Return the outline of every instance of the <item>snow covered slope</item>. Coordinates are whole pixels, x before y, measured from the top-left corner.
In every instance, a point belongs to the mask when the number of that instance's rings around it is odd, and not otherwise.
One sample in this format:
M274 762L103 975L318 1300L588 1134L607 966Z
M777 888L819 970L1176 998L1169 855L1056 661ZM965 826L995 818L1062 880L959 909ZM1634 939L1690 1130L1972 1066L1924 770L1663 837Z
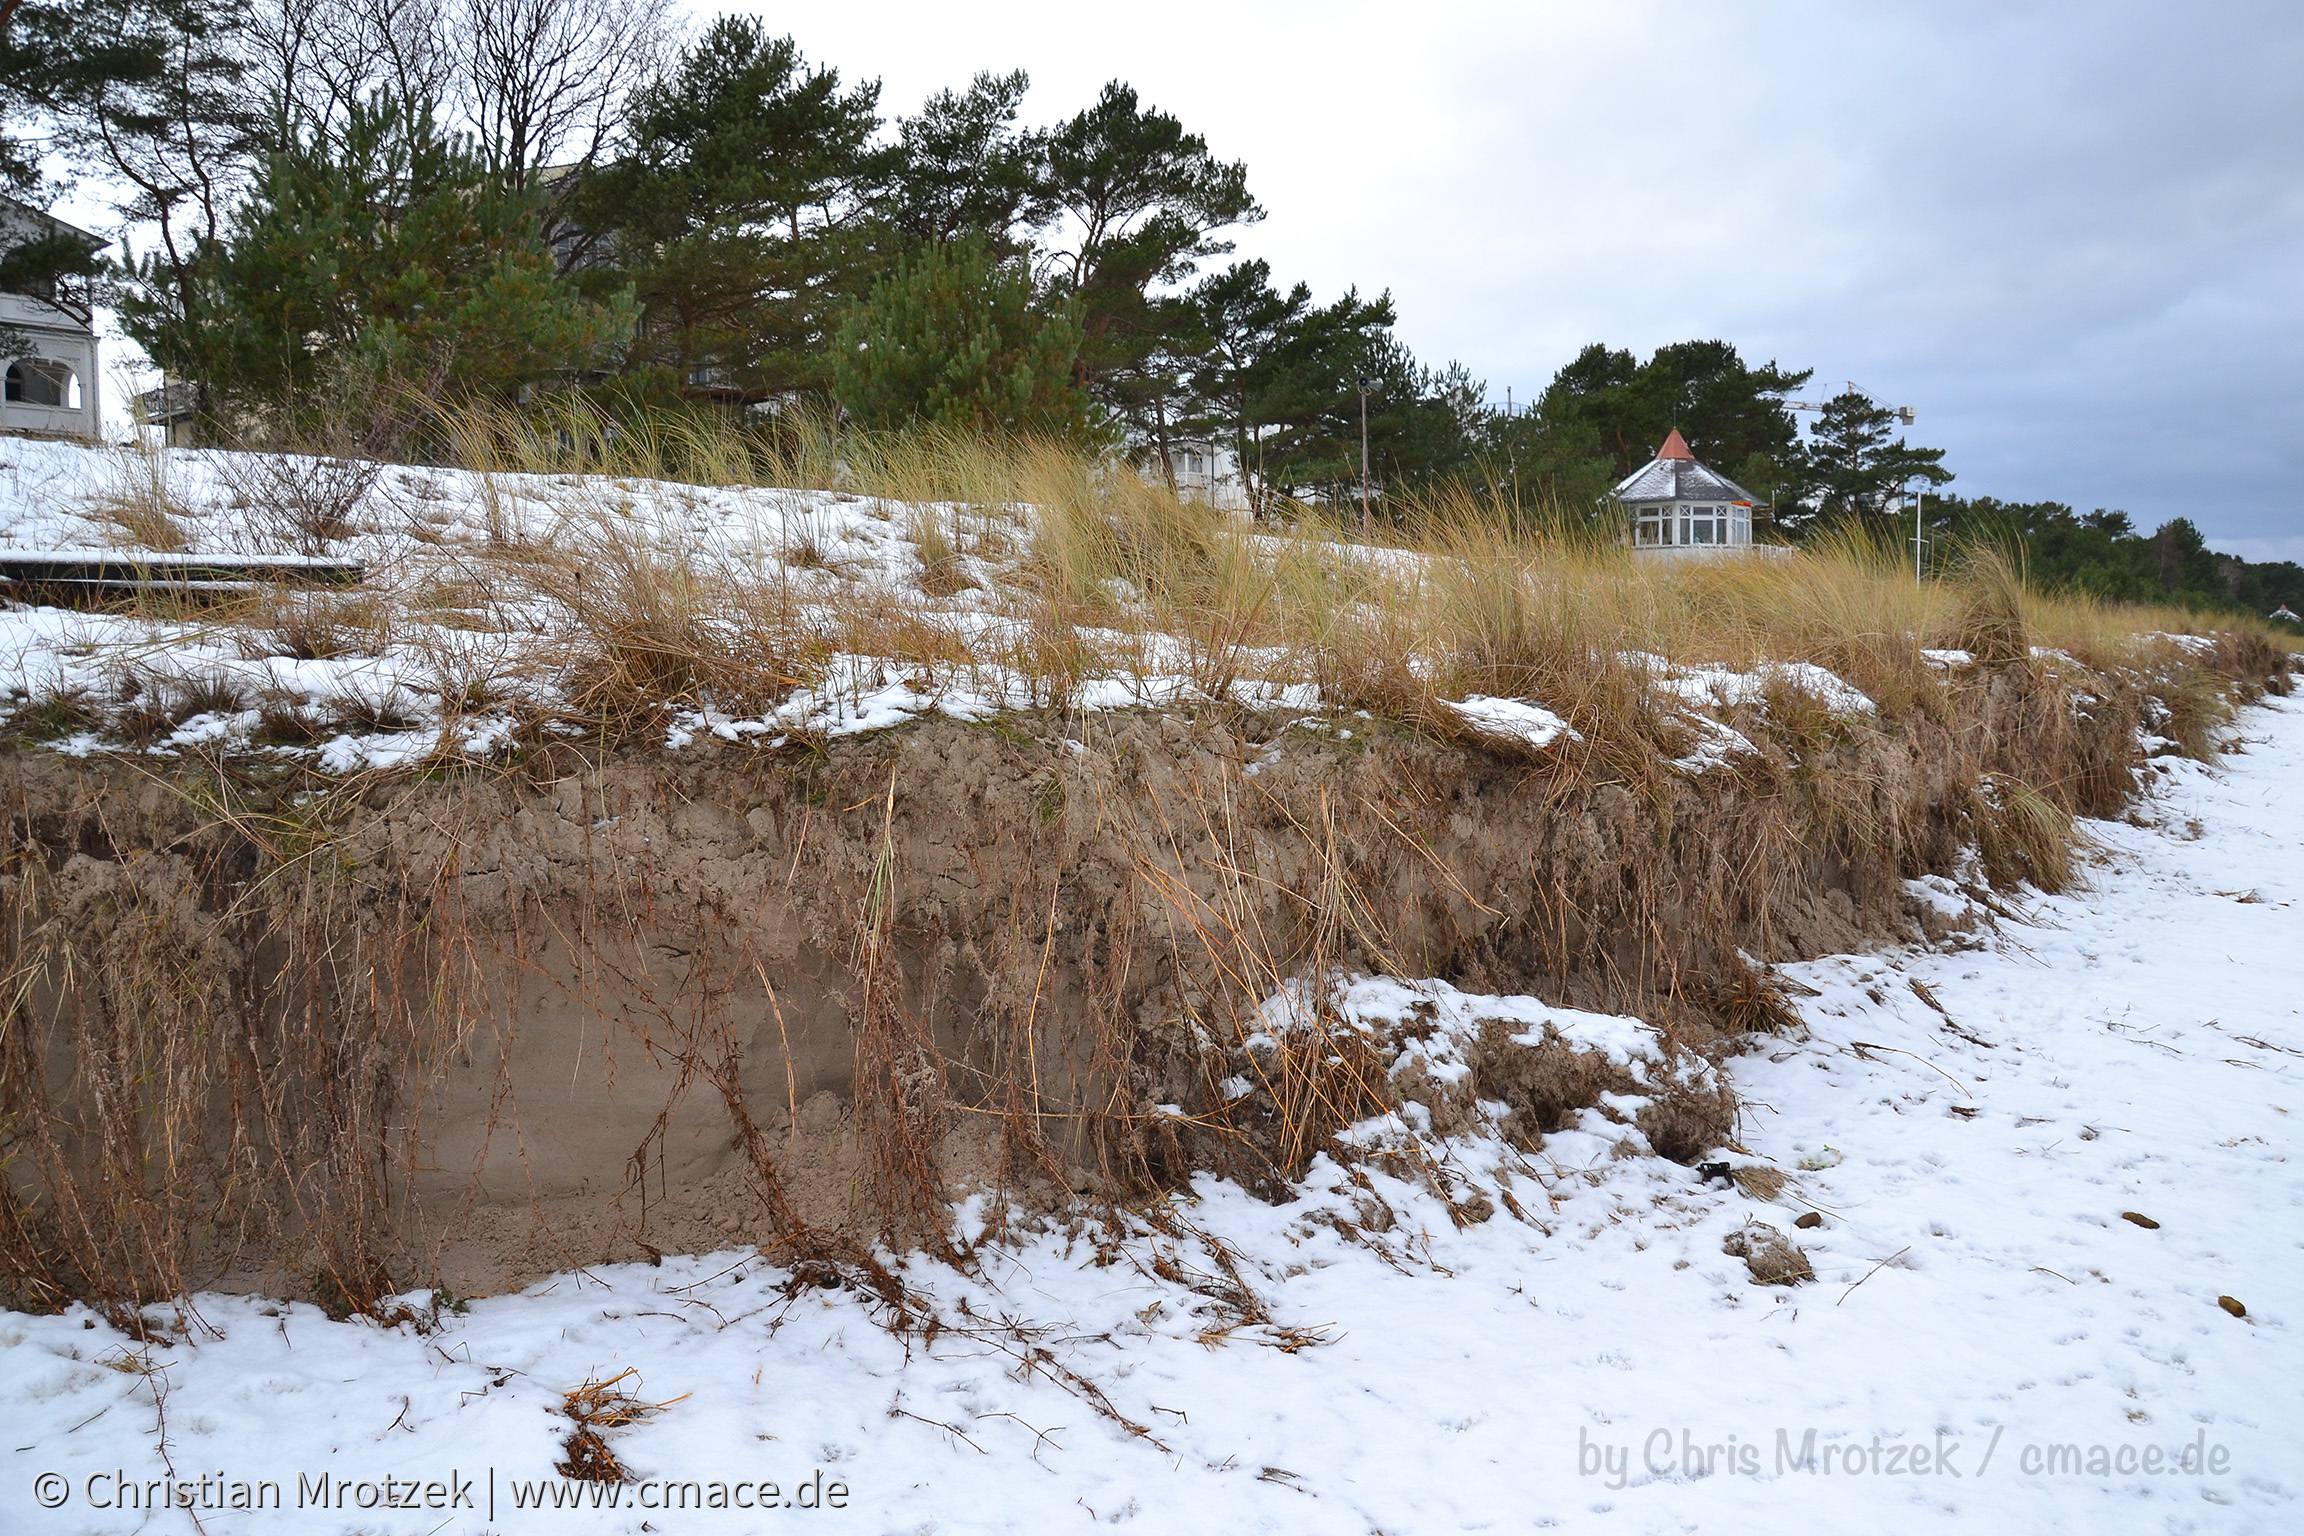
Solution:
M880 1305L852 1289L804 1285L745 1250L564 1276L521 1294L478 1299L391 1329L249 1298L200 1297L177 1342L140 1346L87 1313L0 1319L0 1530L262 1532L849 1530L880 1532L1046 1531L1104 1525L1158 1532L1720 1531L2283 1532L2304 1528L2304 1353L2297 1341L2304 1143L2304 706L2276 701L2242 716L2246 750L2209 769L2173 758L2133 822L2093 825L2092 891L2035 902L2032 918L1966 950L1838 957L1792 968L1810 1034L1728 1063L1746 1110L1734 1187L1635 1151L1595 1112L1529 1157L1477 1137L1428 1145L1472 1221L1460 1228L1426 1181L1320 1162L1288 1205L1203 1180L1173 1235L1048 1231L965 1275L916 1257L902 1274L936 1312L935 1334L889 1332ZM637 1483L561 1483L565 1392L631 1371L615 1388L658 1408L603 1438ZM1762 1286L1722 1243L1756 1219L1804 1247L1815 1282ZM173 1477L203 1509L141 1510ZM1516 998L1491 1011L1534 1022L1549 1010ZM284 1507L236 1514L243 1493Z
M753 653L773 699L665 698L664 746L675 753L706 737L761 747L887 729L935 712L970 721L1044 705L1056 694L1085 712L1190 707L1220 691L1228 702L1317 722L1339 704L1305 676L1312 650L1238 645L1212 665L1207 640L1163 629L1132 589L1115 593L1118 628L1083 625L1070 630L1062 679L1034 663L1038 576L1026 570L1040 524L1025 506L902 502L840 491L697 485L605 475L496 474L216 450L173 449L157 455L0 436L0 554L150 556L152 540L195 554L358 562L365 576L359 591L159 617L0 604L0 724L26 712L52 717L38 735L67 754L128 750L149 758L222 751L309 765L331 775L504 755L520 723L574 709L568 678L583 624L530 558L552 550L580 588L580 567L655 571L668 588L719 592L699 627ZM1876 709L1854 685L1811 663L1685 668L1645 655L1665 715L1683 720L1699 746L1673 766L1694 775L1756 750L1743 735L1707 715L1786 688L1843 715ZM1446 703L1473 733L1532 752L1580 738L1546 703L1475 695ZM1321 560L1413 572L1421 555L1312 540ZM1274 534L1246 532L1241 547L1274 563L1294 545ZM728 605L728 588L745 589L759 605L750 622ZM946 550L930 578L923 536Z

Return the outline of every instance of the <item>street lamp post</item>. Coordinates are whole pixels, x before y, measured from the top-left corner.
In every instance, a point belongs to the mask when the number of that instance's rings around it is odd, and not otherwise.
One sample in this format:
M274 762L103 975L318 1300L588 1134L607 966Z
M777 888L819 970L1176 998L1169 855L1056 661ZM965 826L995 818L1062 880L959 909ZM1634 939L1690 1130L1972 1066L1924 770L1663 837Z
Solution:
M1915 532L1914 536L1915 560L1915 581L1917 586L1924 581L1924 506L1926 489L1929 483L1925 477L1916 477L1906 483L1907 494L1912 497L1915 511Z
M1380 380L1366 375L1357 380L1360 400L1361 470L1360 474L1361 512L1361 531L1363 543L1372 538L1371 484L1367 407L1369 394L1380 386Z

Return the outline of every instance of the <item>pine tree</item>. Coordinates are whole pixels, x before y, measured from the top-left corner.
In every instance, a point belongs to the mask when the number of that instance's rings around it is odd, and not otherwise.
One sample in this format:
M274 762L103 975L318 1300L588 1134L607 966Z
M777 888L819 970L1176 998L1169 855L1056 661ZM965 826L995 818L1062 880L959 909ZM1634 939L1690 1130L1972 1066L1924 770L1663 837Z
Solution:
M928 100L918 115L902 120L878 200L878 214L903 247L976 236L999 258L1021 253L1016 234L1035 186L1044 149L1041 135L1018 131L1015 120L1030 77L1021 69L1004 75L980 72L965 92L942 91Z
M1408 490L1468 472L1485 415L1481 386L1458 365L1436 371L1419 363L1392 333L1394 314L1389 294L1367 301L1351 290L1329 306L1314 305L1304 283L1283 294L1273 287L1267 262L1241 262L1200 282L1185 297L1198 347L1187 378L1197 406L1186 428L1230 439L1252 507L1260 510L1270 494L1356 499L1360 473L1361 379L1372 380L1367 420L1371 464L1378 485Z
M890 429L919 423L970 434L1055 436L1079 440L1091 436L1087 397L1077 384L1075 370L1082 339L1078 309L1070 303L1042 304L1022 260L997 260L976 237L919 247L850 311L835 338L833 364L836 397L853 420L867 428Z
M1711 339L1662 346L1643 363L1630 352L1592 344L1559 371L1537 404L1537 416L1549 426L1586 432L1597 439L1613 471L1611 483L1648 461L1670 430L1678 429L1700 459L1729 474L1767 473L1799 458L1797 432L1783 399L1808 380L1809 372L1781 370L1774 361L1757 368L1747 366L1730 343Z
M128 263L131 283L194 329L202 322L197 271L202 249L216 241L264 136L265 114L248 65L246 10L209 0L89 0L86 4L27 0L0 34L0 138L33 120L54 131L50 143L96 175L125 219L149 226L146 254Z
M1266 493L1262 449L1265 430L1271 424L1266 397L1277 381L1282 344L1312 306L1309 286L1300 282L1284 295L1273 288L1268 261L1239 262L1200 281L1184 298L1190 310L1190 405L1182 429L1229 439L1250 509L1261 510Z
M1084 337L1079 377L1141 437L1157 435L1161 423L1150 413L1181 396L1183 384L1178 328L1190 326L1191 311L1158 295L1193 275L1200 260L1232 249L1216 231L1264 216L1247 189L1245 164L1217 160L1202 137L1188 133L1174 116L1142 105L1134 89L1115 80L1106 85L1095 104L1045 135L1041 177L1026 215L1039 227L1058 226L1071 237L1070 248L1052 254L1057 286L1079 303Z
M1932 486L1951 482L1953 473L1941 467L1944 450L1909 447L1900 435L1890 440L1897 413L1850 389L1832 398L1810 427L1811 441L1804 445L1798 469L1801 485L1797 510L1784 520L1809 524L1878 517L1900 509L1902 489L1914 478L1926 478Z
M174 42L207 38L224 27L221 16L199 0L0 0L0 192L30 193L40 185L39 144L22 135L71 112L81 104L117 88L152 84L166 71Z
M843 89L837 70L810 68L791 38L774 36L755 19L731 16L716 20L665 75L636 92L630 106L630 154L589 176L569 205L569 217L585 236L569 253L579 281L598 298L631 284L643 317L632 366L655 371L669 394L757 401L790 391L829 387L828 344L837 306L860 293L861 222L873 158L866 145L878 126L876 83Z
M1387 355L1394 315L1389 294L1368 302L1349 290L1333 304L1308 308L1284 329L1271 357L1268 383L1255 418L1265 428L1260 453L1262 474L1271 490L1294 497L1354 494L1360 477L1360 378L1371 375ZM1382 378L1370 402L1371 438L1383 435L1389 416L1409 386L1399 377Z
M467 146L445 139L425 110L412 118L386 100L348 110L338 135L308 138L271 158L217 243L201 248L194 291L201 322L188 325L169 284L149 283L122 303L122 328L170 373L203 380L234 410L278 413L303 409L331 376L355 366L370 378L418 379L452 394L509 397L526 384L588 371L631 325L627 308L589 303L556 276L551 252L538 235L534 194L507 188Z

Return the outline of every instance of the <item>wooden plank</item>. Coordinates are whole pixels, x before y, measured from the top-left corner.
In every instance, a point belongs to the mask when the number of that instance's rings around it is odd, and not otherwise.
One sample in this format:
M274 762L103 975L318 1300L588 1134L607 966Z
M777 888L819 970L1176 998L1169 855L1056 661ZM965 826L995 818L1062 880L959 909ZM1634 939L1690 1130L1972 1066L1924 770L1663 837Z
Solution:
M365 567L359 562L292 556L251 557L225 554L178 554L71 551L52 552L0 551L0 578L12 584L39 586L90 584L138 588L185 586L214 583L255 583L301 587L349 587L361 584Z
M343 589L360 585L366 572L360 562L293 556L246 557L228 554L171 554L107 551L0 551L0 598L38 605L87 609L160 596L195 604L209 604L252 595L267 587Z

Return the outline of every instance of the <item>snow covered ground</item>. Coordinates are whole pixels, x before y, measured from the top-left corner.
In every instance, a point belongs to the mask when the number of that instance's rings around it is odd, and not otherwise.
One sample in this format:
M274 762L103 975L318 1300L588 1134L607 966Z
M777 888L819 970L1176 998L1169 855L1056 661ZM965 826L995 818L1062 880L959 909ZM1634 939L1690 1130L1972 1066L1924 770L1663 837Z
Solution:
M305 763L331 775L506 752L519 719L560 711L573 622L561 594L538 588L507 549L550 548L600 566L677 568L713 585L774 592L796 673L757 714L681 701L666 720L665 747L678 752L702 738L765 746L886 729L937 711L966 721L1044 704L1054 684L1018 668L1034 629L1014 600L1033 584L1022 572L1038 529L1028 508L906 503L838 491L695 485L600 475L494 474L214 450L99 448L0 436L0 553L151 555L155 535L191 554L357 561L365 575L360 591L283 601L275 612L161 619L25 605L0 607L0 718L64 709L75 724L51 744L68 753L132 750L151 757L220 750ZM1323 701L1299 654L1248 647L1209 666L1206 642L1162 632L1132 591L1115 591L1125 628L1082 627L1072 632L1089 666L1062 689L1078 710L1167 708L1208 702L1196 674L1237 703L1322 724ZM1746 672L1644 656L1665 711L1685 721L1698 745L1673 766L1694 775L1755 751L1750 740L1709 715L1789 687L1840 713L1872 713L1873 701L1822 666L1777 662ZM1447 702L1473 731L1535 752L1577 734L1542 701L1474 697ZM910 612L934 655L854 650L847 616L872 610ZM1322 558L1411 569L1419 557L1401 551L1321 544ZM934 596L924 590L923 532L948 550ZM1276 559L1286 539L1246 533L1263 556ZM723 612L717 619L748 646L760 641Z
M197 1323L143 1347L91 1315L0 1316L0 1532L454 1532L840 1529L908 1533L1120 1527L1149 1531L2289 1531L2304 1528L2304 1354L2296 1340L2304 1165L2291 1159L2304 1109L2304 704L2275 701L2242 717L2246 750L2208 767L2170 758L2135 821L2092 825L2091 891L2031 903L2031 918L1966 949L1844 956L1789 968L1810 1033L1728 1063L1746 1115L1728 1163L1785 1176L1772 1201L1633 1150L1597 1113L1526 1158L1488 1137L1427 1144L1478 1221L1460 1228L1427 1186L1361 1167L1397 1218L1370 1231L1368 1192L1324 1160L1284 1206L1203 1180L1175 1237L1144 1231L1099 1252L1095 1232L1052 1230L966 1274L915 1258L903 1278L935 1308L936 1334L894 1335L857 1291L800 1287L747 1249L564 1277L389 1327L250 1298L197 1297ZM562 1483L565 1392L630 1371L616 1389L663 1406L605 1437L636 1483ZM1722 1242L1756 1219L1803 1245L1817 1279L1794 1288L1758 1285ZM1636 1029L1583 1015L1575 1028L1611 1051L1638 1045ZM1533 1022L1563 1011L1505 998L1485 1011ZM152 1511L172 1479L196 1508Z

